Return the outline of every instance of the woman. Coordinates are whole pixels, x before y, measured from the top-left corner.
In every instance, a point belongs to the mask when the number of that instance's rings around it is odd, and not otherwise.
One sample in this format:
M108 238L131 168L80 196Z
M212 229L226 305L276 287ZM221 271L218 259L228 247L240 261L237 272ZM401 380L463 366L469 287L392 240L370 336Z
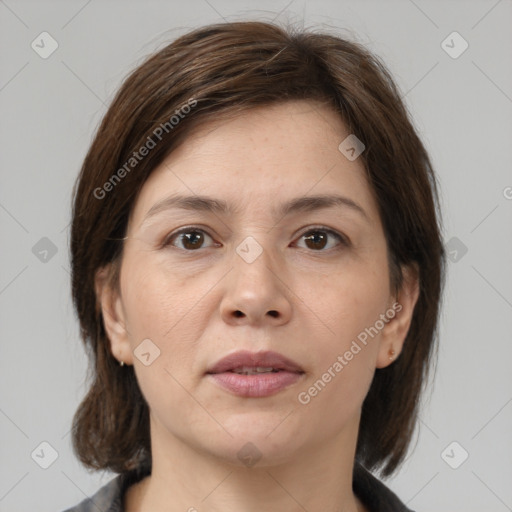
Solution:
M286 29L259 21L210 25L186 34L148 59L126 79L102 122L84 162L75 190L71 245L73 297L92 364L92 384L73 421L73 447L86 467L120 473L92 497L71 509L137 512L291 510L362 512L409 510L371 471L390 476L405 458L417 420L418 406L435 349L445 264L435 177L429 157L412 124L391 76L382 63L361 45L330 35Z

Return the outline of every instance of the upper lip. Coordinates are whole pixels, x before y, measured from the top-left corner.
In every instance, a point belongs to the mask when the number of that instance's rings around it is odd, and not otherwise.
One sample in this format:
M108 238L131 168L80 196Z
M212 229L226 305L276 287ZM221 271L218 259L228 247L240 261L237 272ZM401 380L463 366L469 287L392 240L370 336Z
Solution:
M221 373L243 367L271 367L277 370L282 370L299 373L304 373L303 369L294 361L283 355L273 351L254 352L246 351L237 351L219 360L205 372L210 374Z

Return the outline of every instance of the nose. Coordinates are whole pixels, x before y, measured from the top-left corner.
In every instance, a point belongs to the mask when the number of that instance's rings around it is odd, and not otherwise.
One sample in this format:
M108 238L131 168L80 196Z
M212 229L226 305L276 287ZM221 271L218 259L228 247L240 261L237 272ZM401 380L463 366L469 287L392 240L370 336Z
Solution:
M233 325L244 325L259 326L272 325L276 326L287 323L290 319L292 312L292 306L290 298L293 294L284 279L280 277L283 273L270 256L267 250L263 251L253 262L248 262L237 253L232 257L233 268L227 275L225 292L221 304L221 316L226 323Z

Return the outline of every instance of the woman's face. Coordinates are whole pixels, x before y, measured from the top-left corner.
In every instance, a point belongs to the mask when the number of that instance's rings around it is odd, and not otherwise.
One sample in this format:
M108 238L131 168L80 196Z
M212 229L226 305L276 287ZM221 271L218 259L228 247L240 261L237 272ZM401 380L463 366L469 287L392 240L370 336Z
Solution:
M150 408L153 444L176 439L200 451L240 464L245 451L271 464L286 460L328 441L356 439L361 406L377 368L388 365L390 348L398 355L408 326L407 309L397 305L390 289L386 243L382 226L361 159L350 160L337 147L350 134L336 114L315 102L296 101L249 111L234 120L215 122L195 132L152 173L142 189L130 217L120 273L120 293L102 294L105 321L115 357L133 365L142 392ZM207 374L221 358L242 350L251 352L274 351L296 362L301 372L281 372L262 375ZM336 201L311 200L316 196L344 197ZM187 202L172 202L178 195L190 198ZM284 211L297 200L299 207ZM234 382L233 387L223 387L222 382Z

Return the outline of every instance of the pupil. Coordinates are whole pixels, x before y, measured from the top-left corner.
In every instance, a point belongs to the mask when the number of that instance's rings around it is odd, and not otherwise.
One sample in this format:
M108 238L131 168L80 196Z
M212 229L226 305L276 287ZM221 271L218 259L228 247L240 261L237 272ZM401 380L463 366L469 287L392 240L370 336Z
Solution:
M306 237L307 243L312 241L314 245L315 244L318 244L320 238L323 243L321 243L321 247L316 246L312 248L321 248L325 247L326 238L325 234L322 234L318 232L315 233L310 235Z
M202 234L196 231L191 231L193 232L187 233L185 235L185 246L190 246L188 247L194 248L198 247L201 243L201 240Z

